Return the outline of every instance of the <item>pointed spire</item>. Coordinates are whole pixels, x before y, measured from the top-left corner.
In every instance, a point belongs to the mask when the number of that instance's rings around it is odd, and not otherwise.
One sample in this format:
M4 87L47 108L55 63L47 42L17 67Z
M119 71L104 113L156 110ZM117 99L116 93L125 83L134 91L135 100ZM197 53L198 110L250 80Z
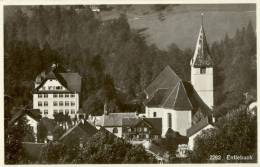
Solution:
M199 68L200 67L211 67L213 66L213 62L211 57L210 55L209 48L207 43L206 36L204 31L203 18L204 14L202 12L201 14L201 26L195 50L194 55L191 61L191 66Z

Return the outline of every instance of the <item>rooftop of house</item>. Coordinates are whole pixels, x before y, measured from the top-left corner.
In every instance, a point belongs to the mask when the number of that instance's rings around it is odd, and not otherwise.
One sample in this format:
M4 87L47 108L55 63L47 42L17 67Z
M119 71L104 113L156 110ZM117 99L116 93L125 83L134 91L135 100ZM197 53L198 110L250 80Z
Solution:
M60 141L64 141L64 139L69 138L67 137L72 136L77 137L82 136L82 138L87 138L92 136L98 132L98 130L92 125L86 121L84 123L80 122L65 132L59 139Z
M38 92L39 90L39 88L41 88L47 80L52 79L57 79L60 83L62 85L70 91L73 92L81 92L81 88L82 78L78 73L69 72L65 71L60 72L59 70L52 69L50 70L46 70L43 76L43 73L39 74L36 78L36 82L39 82L40 80L40 85L34 89L34 92ZM49 90L45 90L41 92L44 92ZM42 79L39 79L40 78Z
M123 118L137 118L137 117L136 113L132 112L128 112L130 113L110 113L106 115L106 114L102 116L103 118L103 123L102 121L103 125L101 126L108 127L116 127L114 126L120 127L122 126L122 122Z
M19 110L14 114L12 118L9 122L9 125L11 125L15 123L17 121L22 117L25 115L27 115L36 121L38 121L39 122L41 118L41 114L39 109L21 109Z
M123 118L122 122L122 126L125 127L137 127L139 124L144 123L145 123L152 128L152 133L155 134L161 134L162 132L162 118ZM124 128L123 131L125 130Z
M209 125L213 125L213 122L212 117L208 116L209 117L206 117L198 122L197 124L191 125L193 126L188 129L187 130L187 137L189 137L195 134L201 130L202 129Z

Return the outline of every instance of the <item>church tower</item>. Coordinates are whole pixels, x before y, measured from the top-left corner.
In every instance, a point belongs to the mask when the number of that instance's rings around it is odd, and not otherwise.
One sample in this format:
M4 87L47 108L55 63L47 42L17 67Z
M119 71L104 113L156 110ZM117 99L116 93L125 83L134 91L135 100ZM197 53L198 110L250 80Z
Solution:
M209 50L203 25L203 14L200 15L202 15L201 22L201 27L199 33L193 58L192 58L190 63L191 67L191 82L194 88L197 92L203 101L211 108L213 108L214 103L213 96L213 61L211 56Z

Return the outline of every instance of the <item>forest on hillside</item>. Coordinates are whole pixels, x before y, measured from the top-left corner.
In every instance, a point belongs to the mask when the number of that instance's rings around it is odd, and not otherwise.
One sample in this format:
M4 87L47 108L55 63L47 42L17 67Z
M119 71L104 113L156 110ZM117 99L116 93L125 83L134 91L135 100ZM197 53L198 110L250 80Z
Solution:
M134 101L141 105L142 102L144 89L159 73L166 65L170 65L177 74L184 80L190 80L190 67L189 63L193 53L193 48L182 50L174 43L165 51L160 50L154 45L150 45L146 44L142 29L131 29L128 23L127 16L123 14L118 18L104 21L100 20L98 16L90 10L88 6L32 6L25 9L18 8L14 8L14 14L4 19L4 83L5 93L15 98L15 105L24 105L29 103L32 99L31 93L35 76L55 62L71 69L71 71L79 72L83 78L82 93L81 99L83 111L94 114L101 114L104 102L108 102L112 112L131 110L131 106L129 102ZM254 29L250 20L247 27L238 27L235 36L231 38L227 33L223 40L214 42L210 47L211 53L214 60L214 73L215 105L218 111L224 112L228 109L240 104L243 98L243 94L247 92L256 97L256 37ZM206 34L209 38L211 34Z

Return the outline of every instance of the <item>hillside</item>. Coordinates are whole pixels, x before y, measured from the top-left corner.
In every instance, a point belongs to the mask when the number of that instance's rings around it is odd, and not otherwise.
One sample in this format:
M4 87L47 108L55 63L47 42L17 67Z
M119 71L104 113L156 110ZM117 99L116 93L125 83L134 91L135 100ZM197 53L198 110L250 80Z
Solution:
M182 6L173 6L173 9L168 9L168 6L152 8L139 9L147 18L150 12L169 14L176 8L181 11L176 14L172 13L173 17L165 19L161 16L160 21L143 19L152 23L148 29L139 30L133 29L130 14L135 11L139 15L136 8L126 12L134 6L118 6L101 13L101 16L93 12L86 6L47 6L11 7L5 7L4 33L5 37L5 93L16 97L25 104L31 99L30 94L32 83L37 74L53 63L58 63L70 67L72 71L79 72L84 79L82 101L84 107L102 111L102 106L105 100L103 90L107 77L110 84L109 90L111 91L108 98L118 104L126 103L133 99L142 99L143 90L160 72L165 66L170 65L176 73L184 80L190 81L190 67L189 63L192 56L194 47L188 47L190 45L195 45L196 39L200 24L200 16L197 8L193 10L198 16L184 12L188 9L178 9ZM214 77L216 106L230 107L239 104L244 92L256 92L256 51L255 18L251 21L246 17L236 18L228 12L215 14L214 10L206 15L205 26L208 41L214 40L214 36L219 38L218 42L213 42L210 47L214 61ZM157 36L166 41L172 37L182 38L172 43L166 51L155 45L150 45L150 38ZM178 30L174 34L172 27L161 23L171 23L170 19L177 20L178 24L174 23ZM120 103L115 95L115 89L123 93L126 98ZM220 25L229 27L228 31L221 31L222 35L217 31ZM232 9L231 11L242 16L245 9ZM233 20L237 20L237 24L223 21L224 16ZM180 42L192 44L184 44L188 49L179 49ZM147 33L153 29L157 31L147 38ZM116 17L122 11L127 14ZM161 35L159 31L168 36ZM117 10L116 15L111 15ZM220 14L222 19L217 19ZM194 28L189 29L192 24ZM103 16L107 16L106 20Z
M181 48L194 48L201 20L200 12L204 12L204 26L208 35L208 41L211 45L215 41L220 41L226 33L234 37L237 27L242 27L247 25L249 20L251 19L254 29L256 25L256 7L253 5L197 5L170 5L156 9L153 5L138 5L130 6L124 10L120 8L119 9L115 7L113 10L101 12L101 18L104 20L110 19L118 17L120 13L124 13L127 15L130 27L136 29L147 29L143 32L147 37L146 41L150 44L156 44L161 49L166 49L170 44L175 43Z

